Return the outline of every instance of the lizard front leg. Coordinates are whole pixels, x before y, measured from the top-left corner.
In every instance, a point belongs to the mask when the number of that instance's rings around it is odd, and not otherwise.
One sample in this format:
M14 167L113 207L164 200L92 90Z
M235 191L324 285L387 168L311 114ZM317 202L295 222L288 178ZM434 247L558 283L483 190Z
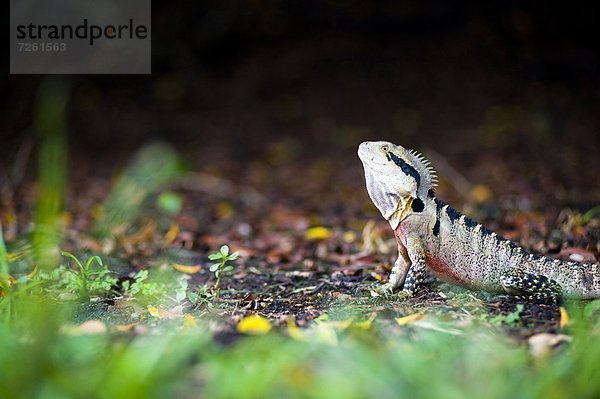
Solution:
M390 273L388 282L380 286L376 290L377 293L383 295L390 295L403 285L409 271L411 264L407 251L404 245L399 243L398 246L398 257Z
M398 247L399 255L390 274L389 281L377 289L377 293L384 295L390 295L397 289L402 286L402 290L398 295L404 298L413 296L423 285L426 280L427 276L425 258L425 253L421 238L417 236L411 236L406 239L406 245L399 242Z
M417 291L423 287L427 277L425 254L423 243L420 237L416 236L409 236L406 240L406 249L411 265L406 276L401 294L402 297L412 297Z

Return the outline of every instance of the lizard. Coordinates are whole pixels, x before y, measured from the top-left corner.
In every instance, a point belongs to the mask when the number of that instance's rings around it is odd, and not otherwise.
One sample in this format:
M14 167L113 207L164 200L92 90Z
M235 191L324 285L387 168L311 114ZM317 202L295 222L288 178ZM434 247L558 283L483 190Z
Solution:
M398 291L400 297L410 297L420 290L430 274L442 280L474 290L508 294L540 301L557 301L564 297L587 299L600 297L600 263L587 264L550 258L531 253L457 211L436 197L435 190L437 183L436 173L430 162L417 152L385 141L363 142L358 149L358 155L363 164L367 191L374 204L389 223L397 241L398 255L386 283L378 286L374 293L381 295L390 295Z

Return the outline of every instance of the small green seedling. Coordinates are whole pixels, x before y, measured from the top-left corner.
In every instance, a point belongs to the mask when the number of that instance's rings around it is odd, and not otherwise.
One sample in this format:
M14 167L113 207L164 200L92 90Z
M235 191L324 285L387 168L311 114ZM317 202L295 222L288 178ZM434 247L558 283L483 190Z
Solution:
M219 296L219 288L221 279L224 273L227 273L233 270L233 266L227 263L235 260L239 257L239 253L235 252L230 254L229 252L229 248L227 245L223 245L218 252L209 255L208 258L213 261L219 261L214 263L210 266L209 270L215 274L216 282L215 280L214 289L216 298L220 297Z
M89 294L92 292L107 292L111 291L116 282L116 279L110 276L111 271L105 266L99 256L90 256L84 264L75 256L71 253L62 250L61 254L73 260L77 266L79 270L67 269L68 272L72 273L75 278L75 287L73 287L78 293L80 298L89 298ZM95 260L101 268L91 270L91 266Z
M212 306L212 301L214 297L213 293L211 292L211 288L207 285L198 286L193 288L193 290L187 292L187 296L189 300L193 303L200 304L205 304L209 306Z

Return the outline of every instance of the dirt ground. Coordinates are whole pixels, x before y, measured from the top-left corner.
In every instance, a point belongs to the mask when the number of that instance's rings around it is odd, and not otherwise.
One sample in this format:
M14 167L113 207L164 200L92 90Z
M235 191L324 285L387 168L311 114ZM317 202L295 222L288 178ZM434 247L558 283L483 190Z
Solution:
M288 35L224 41L233 46L229 59L226 51L214 52L212 61L192 57L194 46L171 48L157 35L156 69L151 77L74 77L68 115L70 151L64 249L78 253L104 251L106 262L124 281L137 271L170 262L203 267L190 281L199 286L212 283L207 255L224 244L241 253L233 274L222 281L222 307L187 304L193 311L225 315L216 329L225 342L235 335L235 324L245 313L258 312L282 324L292 315L300 326L328 311L347 304L359 314L386 320L416 312L441 312L456 323L489 322L489 317L514 314L517 304L514 300L433 283L429 290L406 302L372 298L368 288L385 280L396 255L392 232L368 199L356 150L362 140L386 139L423 152L441 176L438 197L531 252L566 259L598 260L600 255L600 204L597 77L588 67L597 64L597 54L569 36L556 37L530 13L505 9L502 14L475 14L454 25L437 24L435 30L416 27L395 31L327 30L320 28L301 33L291 28ZM172 143L188 166L189 177L166 187L184 197L183 210L174 219L158 214L150 197L147 210L107 250L106 243L90 233L96 210L110 191L116 176L142 144L154 139ZM7 243L14 249L29 231L36 187L35 136L31 127L38 78L18 77L4 83L12 100L1 115L6 137L2 165L7 177L2 179L2 212ZM507 327L515 337L524 338L536 332L558 330L560 318L559 305L524 303L518 325ZM117 298L89 305L80 318L93 318L99 311L121 323L136 311ZM177 227L176 237L167 241L164 237L174 223Z

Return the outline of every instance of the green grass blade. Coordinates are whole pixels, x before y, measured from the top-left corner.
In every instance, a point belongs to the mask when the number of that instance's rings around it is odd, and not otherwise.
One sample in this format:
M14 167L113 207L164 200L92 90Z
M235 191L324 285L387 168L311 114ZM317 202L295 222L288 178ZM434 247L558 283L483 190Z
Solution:
M4 280L9 274L9 267L6 248L3 237L3 235L2 224L0 220L0 280Z
M103 212L97 221L94 229L97 235L104 236L124 231L135 219L143 208L143 204L150 194L154 193L163 185L180 177L182 169L179 157L175 150L166 144L155 143L142 148L128 167L118 179L113 189L103 205Z
M52 77L44 80L40 87L35 108L35 126L38 142L38 195L35 210L35 227L33 235L34 253L35 262L42 268L52 268L58 263L61 234L59 223L59 216L63 210L66 185L67 165L67 106L70 95L70 85L64 77Z

